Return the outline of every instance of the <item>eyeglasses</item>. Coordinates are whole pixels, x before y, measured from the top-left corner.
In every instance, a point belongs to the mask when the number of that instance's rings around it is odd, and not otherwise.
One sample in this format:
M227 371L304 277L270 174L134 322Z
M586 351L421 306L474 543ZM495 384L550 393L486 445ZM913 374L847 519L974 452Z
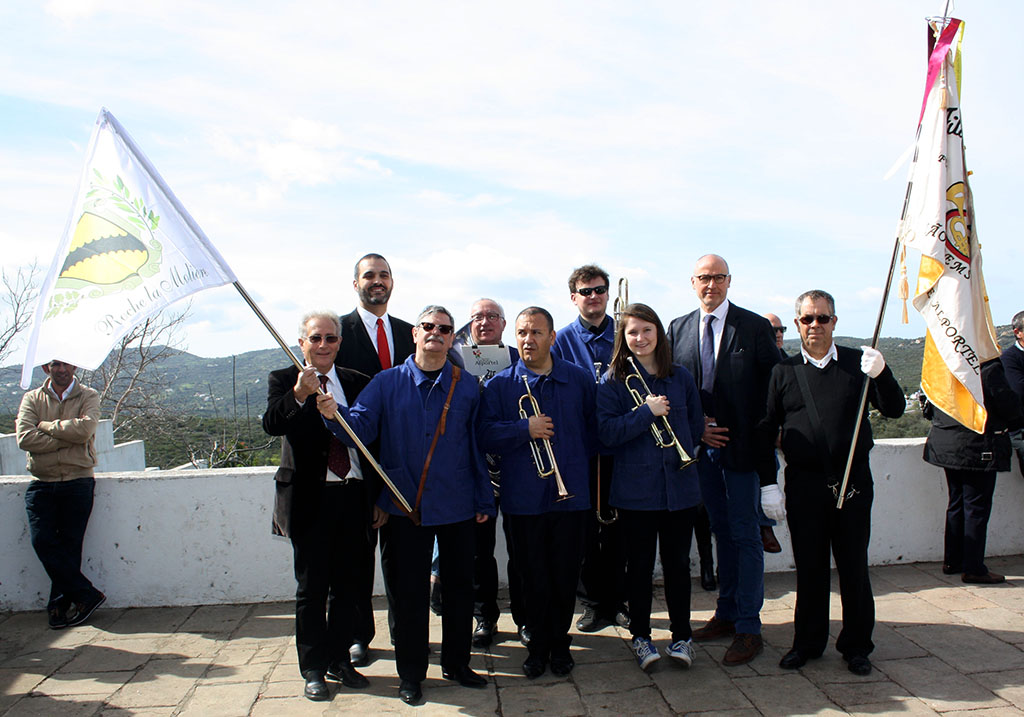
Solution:
M777 326L773 327L776 333L785 334L787 330L787 327L783 325L784 326Z
M422 330L426 332L432 332L435 328L443 335L447 335L452 333L453 329L453 325L446 325L436 324L429 322L421 322L419 325Z
M589 297L592 294L603 295L608 292L608 286L599 286L597 287L590 287L578 288L575 293L577 293L585 297Z
M323 342L328 345L332 345L339 342L340 338L338 335L325 335L315 334L306 338L310 343L315 345Z
M722 284L731 275L727 274L707 274L695 275L694 278L702 285L708 285L712 283L717 284Z
M800 324L811 325L816 321L820 325L824 325L829 323L834 319L833 315L822 314L820 315L806 315L799 317Z
M486 313L475 314L470 317L472 322L481 323L485 321L485 320L496 321L503 318L500 314L493 312Z

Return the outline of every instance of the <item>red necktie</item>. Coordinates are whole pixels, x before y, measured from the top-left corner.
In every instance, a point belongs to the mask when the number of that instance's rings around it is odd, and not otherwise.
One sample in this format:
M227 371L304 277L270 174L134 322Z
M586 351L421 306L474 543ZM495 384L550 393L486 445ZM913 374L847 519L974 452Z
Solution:
M340 478L344 478L348 475L351 466L350 459L347 447L338 439L332 435L329 450L327 464L328 468L336 475ZM322 374L318 376L322 388L326 391L329 378Z
M390 352L387 337L382 318L377 318L377 347L378 355L382 370L392 367Z

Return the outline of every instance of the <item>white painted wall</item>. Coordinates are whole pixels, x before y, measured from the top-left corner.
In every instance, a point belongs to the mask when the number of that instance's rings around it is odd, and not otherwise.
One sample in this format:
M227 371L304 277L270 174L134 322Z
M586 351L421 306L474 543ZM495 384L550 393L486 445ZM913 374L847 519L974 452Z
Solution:
M274 467L244 469L137 472L101 475L97 480L96 500L84 547L84 572L107 594L110 606L149 606L286 600L295 595L290 542L270 535ZM872 453L875 494L871 562L875 564L941 560L946 489L942 471L921 461L923 439L881 440ZM0 610L40 609L45 603L49 583L29 543L24 507L25 477L0 476ZM1024 522L1019 519L1024 500L1024 483L1015 462L1013 473L999 475L988 543L988 555L1024 553ZM786 526L775 529L785 551L765 558L768 572L793 569ZM499 569L504 572L503 534L499 528ZM381 592L378 568L377 593Z
M104 419L99 422L94 444L97 455L96 472L142 471L146 468L144 442L140 440L118 444L114 443L112 420ZM0 475L28 475L26 453L17 447L16 434L0 434Z

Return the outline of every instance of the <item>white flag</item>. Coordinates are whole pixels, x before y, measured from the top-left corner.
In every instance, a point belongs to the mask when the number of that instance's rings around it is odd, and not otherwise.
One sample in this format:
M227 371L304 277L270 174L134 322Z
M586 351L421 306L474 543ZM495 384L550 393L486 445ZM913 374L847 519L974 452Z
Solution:
M196 292L236 281L234 274L121 125L105 108L101 110L88 148L85 166L72 209L51 267L43 283L23 365L21 388L28 389L34 367L56 359L90 371L99 367L114 346L135 326L170 304Z
M932 403L970 429L983 432L986 420L980 373L981 364L999 356L982 273L981 251L965 160L959 95L960 85L959 45L953 42L962 29L962 21L953 18L938 39L931 54L925 95L918 130L918 139L899 236L906 246L922 252L922 261L913 303L926 321L928 328L922 371L922 387Z

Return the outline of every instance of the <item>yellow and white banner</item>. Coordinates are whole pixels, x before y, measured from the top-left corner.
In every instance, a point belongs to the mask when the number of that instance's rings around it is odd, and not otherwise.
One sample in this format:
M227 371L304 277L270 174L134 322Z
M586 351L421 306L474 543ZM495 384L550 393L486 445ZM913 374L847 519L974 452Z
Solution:
M85 166L73 206L51 268L43 283L23 365L21 387L29 388L33 367L56 359L91 371L101 365L109 352L132 328L170 304L196 292L236 281L234 274L121 125L105 108L101 110L87 152Z
M986 420L980 374L981 363L1000 356L982 273L981 248L976 229L973 202L965 163L960 106L960 44L963 22L952 18L936 40L929 61L929 69L905 207L898 235L905 245L923 253L913 304L925 319L928 326L922 370L922 387L932 404L975 432L983 432Z

